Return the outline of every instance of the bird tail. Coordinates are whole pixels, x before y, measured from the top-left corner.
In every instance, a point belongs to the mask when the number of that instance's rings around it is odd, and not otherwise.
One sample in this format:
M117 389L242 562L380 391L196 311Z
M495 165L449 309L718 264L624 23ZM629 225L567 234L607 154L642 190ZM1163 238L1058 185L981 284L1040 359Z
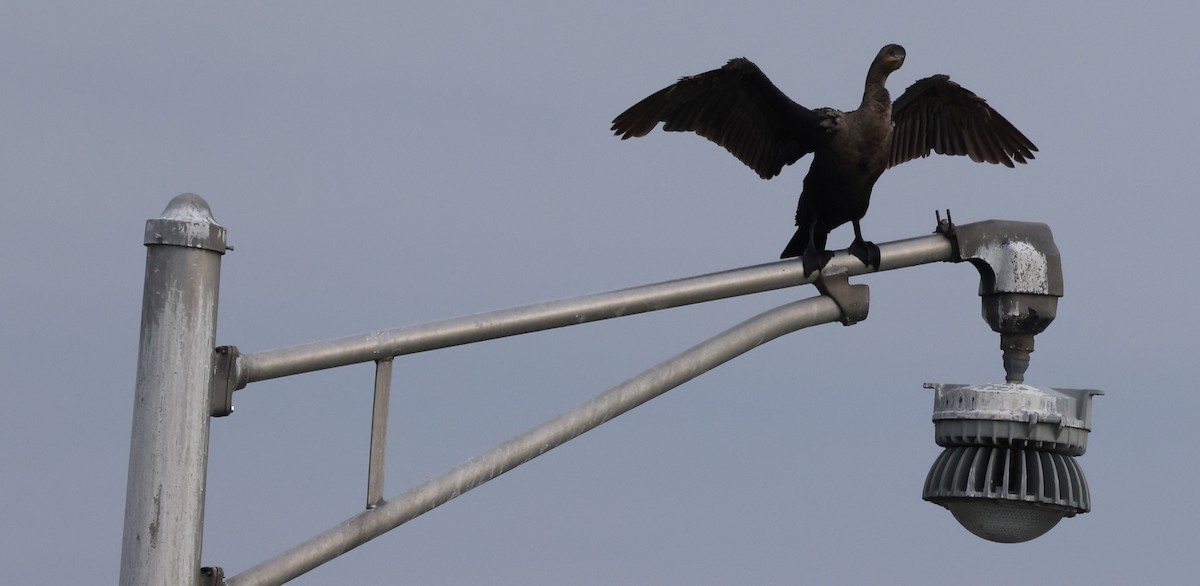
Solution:
M783 259L802 256L807 249L810 242L809 222L805 222L804 225L799 226L781 254L779 258Z

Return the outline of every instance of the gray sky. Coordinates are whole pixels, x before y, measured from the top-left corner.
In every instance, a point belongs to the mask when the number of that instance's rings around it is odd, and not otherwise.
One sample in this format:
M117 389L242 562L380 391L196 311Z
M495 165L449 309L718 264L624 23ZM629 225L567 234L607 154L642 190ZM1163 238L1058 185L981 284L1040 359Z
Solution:
M1189 297L1200 285L1187 248L1198 212L1192 179L1197 143L1195 7L1168 9L1075 3L909 3L849 4L613 1L401 5L397 3L227 2L186 5L40 2L6 6L0 18L0 175L3 179L0 281L4 423L0 425L0 562L9 582L27 584L114 583L118 573L144 258L143 225L181 191L204 195L237 250L224 257L218 342L253 351L771 261L786 242L807 159L767 183L707 140L661 133L622 143L607 131L614 114L676 79L746 55L802 105L853 108L868 64L883 43L903 43L909 58L888 84L895 94L920 77L942 72L986 98L1040 147L1036 162L1013 170L945 158L908 163L883 175L863 229L880 242L930 233L935 209L951 208L958 222L997 218L1048 222L1063 255L1066 292L1056 321L1038 340L1027 380L1039 386L1102 388L1084 466L1094 507L1029 544L997 545L968 535L944 510L919 499L925 474L936 456L926 382L996 382L1002 378L998 340L979 317L976 272L962 265L927 266L857 279L872 286L871 318L855 327L823 326L768 344L298 579L295 584L674 584L875 583L1006 584L1036 576L1077 584L1171 583L1194 578L1198 405L1193 379L1198 314ZM754 314L816 291L801 288L407 357L396 361L387 492L392 496ZM253 384L235 396L236 414L213 422L203 562L236 573L358 512L364 499L372 369L366 365ZM829 241L844 248L853 236L843 227Z

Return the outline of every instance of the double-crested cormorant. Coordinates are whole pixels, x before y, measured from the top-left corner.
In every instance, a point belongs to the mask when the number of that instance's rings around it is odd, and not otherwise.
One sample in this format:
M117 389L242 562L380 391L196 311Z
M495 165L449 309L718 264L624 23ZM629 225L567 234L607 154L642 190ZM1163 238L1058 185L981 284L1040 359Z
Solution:
M857 110L845 112L829 108L807 109L788 98L749 59L735 58L719 69L681 78L678 82L647 97L616 117L611 130L623 139L647 135L660 121L665 131L692 131L721 145L766 180L809 153L815 153L795 212L797 229L780 258L803 256L805 276L823 267L831 255L825 249L829 231L850 221L856 237L848 250L868 266L879 268L879 247L863 239L860 223L868 208L873 185L886 168L931 154L966 155L976 162L998 163L1010 167L1034 158L1035 145L980 97L939 74L915 82L893 103L885 86L888 75L903 64L906 53L900 45L890 44L881 49L868 70L862 102Z

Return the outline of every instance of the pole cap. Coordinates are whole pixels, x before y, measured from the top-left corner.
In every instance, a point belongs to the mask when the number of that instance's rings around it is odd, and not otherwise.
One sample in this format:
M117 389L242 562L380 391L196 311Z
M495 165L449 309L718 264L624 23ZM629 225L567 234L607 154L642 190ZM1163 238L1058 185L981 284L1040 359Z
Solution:
M226 229L215 222L210 206L201 196L191 193L184 193L173 198L168 204L159 218L147 220L144 244L149 245L170 245L204 249L224 254L228 248L226 241Z

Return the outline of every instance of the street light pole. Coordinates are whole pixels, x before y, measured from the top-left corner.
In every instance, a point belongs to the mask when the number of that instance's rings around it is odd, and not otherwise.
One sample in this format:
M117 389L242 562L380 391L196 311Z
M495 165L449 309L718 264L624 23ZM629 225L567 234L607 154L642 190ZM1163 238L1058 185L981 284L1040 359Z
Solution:
M842 250L816 275L805 275L800 261L777 262L259 352L242 353L234 346L214 348L221 257L227 249L225 229L215 223L209 206L201 197L188 193L172 199L161 217L146 221L147 260L128 481L120 582L123 586L200 585L259 586L281 584L472 489L761 344L798 329L834 321L849 325L866 318L869 302L867 285L848 283L851 276L936 262L969 262L979 270L983 318L1000 336L1008 385L987 396L1007 405L1013 397L1034 396L1021 385L1035 337L1054 319L1062 287L1061 262L1048 227L1034 223L990 221L954 226L948 215L931 235L880 244L880 265L871 268ZM392 357L806 284L814 283L821 295L783 305L745 321L450 470L389 499L383 499L386 420ZM377 362L368 485L368 509L280 554L227 579L220 567L200 568L210 417L230 415L233 392L254 382L369 361ZM997 504L1020 511L1050 503L1059 517L1089 510L1082 472L1069 461L1057 469L1078 477L1080 490L1050 493L1045 474L1029 476L1022 490L980 490L974 476L937 474L927 486L925 498L949 508L976 533L997 541L1036 537L1033 530L1053 526L1043 518L1016 533L994 531L996 515L978 513L981 508ZM1019 413L1019 421L1065 421L1063 425L993 434L985 440L1021 448L1050 436L1067 456L1081 455L1091 416L1068 418L1062 411ZM940 445L991 424L990 410L963 412L941 408ZM1098 391L1080 391L1087 402Z
M146 221L147 257L130 454L120 578L121 586L197 586L199 580L210 419L210 395L221 257L226 250L225 229L214 222L209 205L197 195L185 194L173 198L159 218Z

